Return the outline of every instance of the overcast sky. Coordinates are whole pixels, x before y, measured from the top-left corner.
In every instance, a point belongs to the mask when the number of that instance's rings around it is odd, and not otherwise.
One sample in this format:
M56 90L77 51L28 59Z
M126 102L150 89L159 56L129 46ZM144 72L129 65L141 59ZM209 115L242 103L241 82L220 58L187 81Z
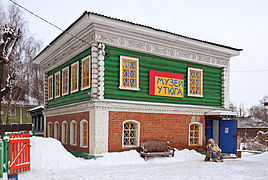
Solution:
M48 0L41 1L33 0L16 0L19 4L60 27L65 29L79 17L85 11L90 11L113 17L122 19L150 26L164 30L195 38L238 48L244 49L238 57L231 58L231 79L230 88L231 101L237 104L243 103L248 106L258 104L260 99L264 96L268 94L268 34L268 0L262 0L196 0L133 0L129 1L125 0ZM43 48L62 32L25 11L22 10L29 25L30 32L39 40L43 41ZM2 0L6 5L10 4L9 0Z

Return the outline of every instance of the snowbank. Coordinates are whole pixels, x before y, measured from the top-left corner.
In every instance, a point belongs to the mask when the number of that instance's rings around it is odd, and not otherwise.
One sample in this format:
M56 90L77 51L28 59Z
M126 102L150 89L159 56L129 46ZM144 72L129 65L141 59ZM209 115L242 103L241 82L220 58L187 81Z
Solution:
M30 152L31 154L31 169L34 170L53 170L70 168L74 167L78 165L81 165L86 162L82 159L78 158L75 157L66 150L58 140L51 138L33 137L32 136L30 140L31 146Z
M31 166L32 170L55 170L71 168L82 165L90 166L99 165L106 166L129 165L134 165L150 163L164 163L182 161L191 161L195 160L202 161L205 157L194 150L190 150L186 149L181 151L176 150L175 153L174 158L169 157L149 158L147 162L143 159L137 151L133 150L121 152L107 153L102 154L103 157L99 158L95 160L86 160L79 158L75 157L71 154L62 146L61 142L53 138L31 137Z

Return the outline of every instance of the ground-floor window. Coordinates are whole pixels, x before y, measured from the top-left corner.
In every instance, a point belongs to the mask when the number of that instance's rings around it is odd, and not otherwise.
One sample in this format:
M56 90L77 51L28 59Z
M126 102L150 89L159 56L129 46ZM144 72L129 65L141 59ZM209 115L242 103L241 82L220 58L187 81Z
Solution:
M52 123L50 121L48 124L47 133L47 137L52 137Z
M70 144L72 145L76 145L77 143L77 125L76 121L72 120L74 121L71 121L70 128Z
M201 124L197 122L192 122L194 123L190 123L189 128L189 146L201 146L202 144L202 124Z
M139 146L139 126L140 126L139 122L132 120L128 120L123 122L123 137L122 146L125 147L134 147Z
M82 120L80 123L80 146L83 147L88 147L88 122L86 120Z
M67 133L68 125L66 121L65 120L62 124L62 142L63 144L67 144Z
M54 139L55 137L58 141L59 139L59 123L56 121L54 124Z

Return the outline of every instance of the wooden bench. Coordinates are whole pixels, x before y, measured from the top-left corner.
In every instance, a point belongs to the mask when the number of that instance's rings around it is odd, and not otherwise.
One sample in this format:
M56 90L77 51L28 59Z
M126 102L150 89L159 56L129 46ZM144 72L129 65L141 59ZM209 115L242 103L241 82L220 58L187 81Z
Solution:
M142 158L143 156L146 161L148 157L165 157L174 156L174 153L175 149L174 149L169 146L169 142L155 141L147 141L149 142L145 142L141 143L140 150L140 154Z

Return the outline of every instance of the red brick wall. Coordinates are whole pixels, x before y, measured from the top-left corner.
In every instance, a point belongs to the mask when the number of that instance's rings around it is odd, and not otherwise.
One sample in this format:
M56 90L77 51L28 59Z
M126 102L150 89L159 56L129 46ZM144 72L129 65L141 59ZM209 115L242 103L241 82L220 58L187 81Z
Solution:
M60 142L62 138L62 122L65 121L66 121L68 125L67 136L67 145L62 144L67 149L73 151L80 152L89 153L89 146L88 148L84 148L80 147L80 122L83 120L87 120L88 124L89 122L89 112L83 112L79 113L68 114L57 116L47 117L46 120L47 128L49 122L52 122L52 129L53 129L52 133L52 137L54 137L54 122L58 121L59 123L60 128L59 130L60 138ZM75 120L77 124L77 142L76 146L74 146L70 145L70 125L72 120ZM88 140L89 138L89 126L88 128ZM48 127L46 130L48 135ZM88 143L89 145L89 142Z
M161 113L148 113L126 112L121 112L109 111L109 126L108 149L109 152L120 151L126 150L126 148L122 149L122 128L124 120L134 120L140 122L140 142L150 141L155 140L165 141L169 141L171 146L178 149L184 149L184 148L200 150L204 150L205 146L205 120L204 116L190 115L167 114ZM189 124L192 122L197 122L201 123L203 127L202 137L202 147L188 147L189 128Z

